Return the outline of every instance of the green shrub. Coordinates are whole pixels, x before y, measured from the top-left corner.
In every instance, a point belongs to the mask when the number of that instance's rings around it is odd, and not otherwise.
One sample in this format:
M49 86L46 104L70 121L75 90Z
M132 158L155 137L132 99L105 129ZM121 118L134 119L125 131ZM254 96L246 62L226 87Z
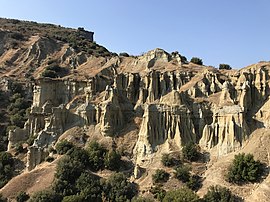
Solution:
M50 156L47 156L45 159L45 161L49 162L53 162L54 161L54 157Z
M162 157L161 161L164 166L170 167L174 166L180 162L177 162L177 159L176 159L169 154L163 154Z
M54 71L45 69L42 73L41 75L42 77L57 78L58 76L58 74Z
M226 64L219 64L219 69L223 69L230 70L232 69L230 65Z
M175 169L175 178L176 178L181 181L184 182L184 183L189 181L190 177L190 172L189 174L190 168L187 166L182 165L184 166L180 166Z
M112 150L110 151L105 154L104 161L105 168L106 168L110 170L118 170L121 165L121 155L117 152L114 150Z
M154 183L162 183L168 181L170 175L166 171L161 169L157 169L153 175L152 174L152 179Z
M37 192L30 198L30 202L47 202L51 201L56 202L61 202L61 196L56 193L55 192L46 190L47 191L43 191Z
M232 194L230 190L224 187L218 186L211 186L208 190L208 192L204 195L203 200L206 202L236 202L241 201L236 196Z
M76 189L80 191L80 195L83 197L84 201L93 201L97 202L102 201L102 188L100 184L99 178L95 176L89 172L83 172L76 182Z
M25 151L23 147L22 143L16 143L14 149L15 147L16 154L23 153Z
M101 146L98 142L94 141L89 143L87 150L89 158L89 166L91 170L96 171L104 167L104 157L106 153L106 149Z
M72 146L72 148L68 150L66 154L73 160L77 161L81 163L86 167L89 166L89 159L88 152L85 150L79 147L74 146L73 148Z
M16 197L16 201L19 202L23 202L27 201L30 197L29 196L26 192L19 192L19 193Z
M25 119L24 118L24 117L19 114L14 114L16 115L12 115L10 118L11 124L21 128L23 128Z
M64 156L58 163L56 169L55 177L58 179L61 179L66 180L71 183L75 182L77 178L81 175L81 173L84 169L84 167L82 163L71 159L70 157L66 156Z
M161 185L156 185L158 186L151 187L150 192L153 194L154 198L158 200L158 201L162 201L166 194L166 192L162 187Z
M116 174L112 174L109 178L103 185L106 197L106 201L117 201L122 202L131 200L137 193L137 187L136 187L131 183L127 180L126 176L122 173L114 173Z
M6 152L0 152L0 184L0 188L4 186L11 178L13 174L13 169L14 161L11 154Z
M119 56L128 57L129 57L129 54L125 52L121 53L119 53Z
M258 180L261 176L263 169L263 167L260 161L255 161L253 155L251 154L246 154L242 153L242 154L235 155L232 165L229 167L228 172L226 177L229 182L237 183L251 181L249 182L254 182Z
M191 142L188 143L188 144L184 146L182 150L183 156L186 160L193 161L195 161L199 159L199 154L197 145Z
M55 148L58 154L62 155L67 153L68 151L74 147L73 143L70 142L66 140L63 140L57 144Z
M63 202L85 202L84 197L80 195L71 195L69 196L65 196L62 201Z
M191 61L189 61L195 64L202 65L203 65L203 63L202 59L201 59L197 57L192 57Z
M196 191L200 189L202 185L201 181L201 177L200 177L196 175L191 175L193 176L190 176L188 181L186 182L186 186L190 189L194 191Z
M170 191L167 192L163 200L163 202L199 202L200 200L198 196L191 190L185 187L182 187L181 189Z

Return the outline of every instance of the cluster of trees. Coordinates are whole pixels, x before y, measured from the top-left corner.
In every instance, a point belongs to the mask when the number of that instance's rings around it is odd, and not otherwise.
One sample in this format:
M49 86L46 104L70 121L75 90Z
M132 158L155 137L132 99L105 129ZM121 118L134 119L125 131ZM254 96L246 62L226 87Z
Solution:
M3 151L4 152L0 152L0 184L0 188L2 187L12 178L13 172L14 161L11 154Z
M84 149L77 147L65 140L56 145L56 151L60 154L65 154L59 162L56 169L55 178L51 191L41 192L35 194L30 201L66 201L64 202L73 201L125 201L130 200L137 194L137 188L135 184L129 182L126 176L122 173L114 173L106 180L101 178L94 174L94 171L106 168L113 170L117 170L121 164L121 156L115 150L108 151L103 146L96 142L91 142L86 149Z
M208 189L207 193L201 198L192 190L185 186L184 186L179 189L168 191L167 192L159 186L155 186L157 187L154 187L150 190L158 201L167 202L221 202L219 201L226 202L237 202L242 201L242 199L236 196L227 188L220 186L210 186ZM151 200L144 198L139 198L141 199L137 201L144 202L151 201Z
M41 76L43 77L56 78L61 77L66 74L68 73L68 69L66 68L62 68L58 65L53 63L49 65L48 65L44 71L42 72Z
M121 165L121 155L115 150L109 150L109 151L97 142L96 141L90 142L88 146L85 150L75 146L70 142L66 141L68 140L63 140L56 145L56 150L58 154L67 154L74 159L76 159L81 162L87 167L93 171L98 171L98 170L106 168L110 170L114 170L115 171L119 169Z
M54 201L62 201L67 202L76 201L80 202L87 201L131 201L136 202L152 200L141 197L137 198L137 185L129 182L128 178L122 173L114 173L107 179L103 179L93 172L106 168L113 170L120 169L113 166L121 164L121 156L114 150L109 151L97 142L90 142L86 149L80 148L65 140L56 145L56 152L64 155L57 165L55 176L55 180L51 189L34 194L30 200L31 202ZM228 202L239 201L243 200L232 194L228 188L217 186L211 186L203 198L199 198L195 192L200 184L199 177L191 175L189 167L181 163L181 161L170 155L166 154L162 158L163 165L175 168L175 177L186 184L181 188L176 190L168 191L163 189L162 184L168 180L170 176L165 170L157 169L155 173L152 177L154 184L150 191L157 200L162 201L183 202L187 201L216 202L221 201ZM261 176L262 169L260 161L255 161L252 155L238 154L235 158L228 172L228 179L232 182L238 182L249 181L253 182ZM197 146L193 144L187 144L183 149L183 155L186 160L198 160L199 152ZM28 198L27 194L22 193L19 198Z
M24 123L27 119L27 110L30 106L30 103L26 98L25 92L21 84L15 82L11 84L11 95L9 99L10 103L7 108L8 115L10 118L10 120L11 126L16 127L20 127L21 129L24 125Z
M191 62L195 64L202 65L203 65L203 63L202 59L201 59L197 57L192 57L190 61Z

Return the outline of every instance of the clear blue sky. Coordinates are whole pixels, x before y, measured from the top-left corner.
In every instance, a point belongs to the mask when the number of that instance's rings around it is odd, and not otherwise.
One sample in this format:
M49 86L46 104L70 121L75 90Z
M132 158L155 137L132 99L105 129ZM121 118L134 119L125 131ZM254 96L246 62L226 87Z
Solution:
M236 68L244 67L262 60L270 61L270 0L152 0L64 0L1 0L0 9L0 17L12 18L42 22L46 22L75 28L82 27L95 32L95 41L113 52L127 52L134 55L138 55L142 53L158 47L170 52L174 51L178 51L189 59L194 56L201 57L206 65L212 65L217 67L219 63L227 63Z

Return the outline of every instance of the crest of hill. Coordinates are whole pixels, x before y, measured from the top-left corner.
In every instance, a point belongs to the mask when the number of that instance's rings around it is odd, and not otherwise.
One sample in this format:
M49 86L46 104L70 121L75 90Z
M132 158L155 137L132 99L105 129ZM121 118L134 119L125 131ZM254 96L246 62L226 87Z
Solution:
M79 27L78 29L62 27L63 26L46 23L39 23L31 21L24 21L13 19L0 18L0 31L6 31L10 32L12 38L21 40L25 40L33 36L37 36L44 37L67 43L78 52L82 51L91 54L98 56L109 56L112 54L106 48L95 43L93 38L94 32L88 31L83 28L84 27Z

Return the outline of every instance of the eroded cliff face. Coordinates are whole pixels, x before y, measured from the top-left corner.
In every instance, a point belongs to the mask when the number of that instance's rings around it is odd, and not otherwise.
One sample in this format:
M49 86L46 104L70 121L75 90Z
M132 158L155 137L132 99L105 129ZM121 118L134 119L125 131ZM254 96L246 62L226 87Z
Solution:
M198 143L204 149L208 151L214 148L218 149L216 155L220 156L239 149L255 127L250 127L250 123L256 122L256 127L269 127L267 110L269 93L269 75L270 63L261 63L237 71L233 70L218 70L211 67L199 66L191 63L184 64L179 54L171 55L160 49L156 49L139 57L113 57L107 60L92 58L85 59L83 64L78 66L77 70L88 71L83 78L76 74L67 76L61 79L40 78L35 81L33 103L29 118L25 125L24 129L17 129L9 132L9 150L17 142L35 136L34 144L28 150L28 168L32 169L46 156L48 147L53 146L60 136L67 130L75 126L83 127L86 131L91 125L98 129L100 136L116 137L136 118L142 119L136 144L133 150L135 164L141 165L157 151L165 148L169 151L179 150L190 141Z

